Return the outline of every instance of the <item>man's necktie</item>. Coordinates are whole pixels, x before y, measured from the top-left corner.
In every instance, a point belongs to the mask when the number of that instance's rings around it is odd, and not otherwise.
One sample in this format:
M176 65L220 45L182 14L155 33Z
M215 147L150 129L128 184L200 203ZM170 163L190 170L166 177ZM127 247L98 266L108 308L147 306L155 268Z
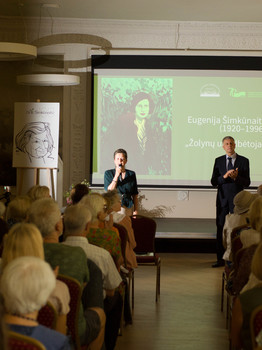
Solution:
M232 162L232 158L230 157L228 157L228 170L234 169Z

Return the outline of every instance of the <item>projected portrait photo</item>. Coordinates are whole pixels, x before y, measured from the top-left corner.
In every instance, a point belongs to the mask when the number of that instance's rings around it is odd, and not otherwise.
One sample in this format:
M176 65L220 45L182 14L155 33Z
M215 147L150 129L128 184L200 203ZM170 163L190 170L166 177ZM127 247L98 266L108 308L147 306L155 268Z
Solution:
M15 103L15 110L14 134L13 157L13 167L46 168L57 168L58 160L58 147L59 125L59 103Z
M101 167L106 162L105 158L105 154L109 153L110 161L114 149L121 147L127 150L129 155L129 166L136 171L136 175L169 175L171 172L171 142L172 120L172 79L166 78L121 78L110 78L111 99L108 99L109 93L109 82L107 77L102 83L104 102L101 111L101 151Z
M50 127L50 123L44 122L31 122L26 124L22 130L16 135L15 140L16 147L17 151L26 153L31 164L34 159L41 159L45 164L47 159L54 159L52 152L54 148L54 142L51 133Z

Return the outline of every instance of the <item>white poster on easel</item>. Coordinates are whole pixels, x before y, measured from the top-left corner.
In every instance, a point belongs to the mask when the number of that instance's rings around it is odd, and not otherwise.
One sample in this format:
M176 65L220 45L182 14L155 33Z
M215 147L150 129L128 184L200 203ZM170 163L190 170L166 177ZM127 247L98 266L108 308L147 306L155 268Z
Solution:
M58 153L59 131L59 103L45 103L37 102L35 103L15 103L14 126L13 157L13 167L30 168L58 168Z

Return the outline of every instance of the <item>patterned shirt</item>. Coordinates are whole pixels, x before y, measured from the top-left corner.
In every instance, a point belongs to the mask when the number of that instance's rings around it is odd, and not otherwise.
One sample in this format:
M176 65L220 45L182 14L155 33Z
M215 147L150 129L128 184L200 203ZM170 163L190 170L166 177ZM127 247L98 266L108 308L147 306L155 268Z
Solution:
M89 243L90 243L103 248L107 250L111 255L115 262L116 266L119 266L119 261L122 260L121 246L121 242L116 232L108 229L94 228L90 228L89 232L88 232L87 236Z
M122 279L109 252L102 248L89 243L88 238L81 236L68 236L63 244L73 246L79 246L85 251L87 258L91 260L96 263L99 268L101 269L103 281L103 286L104 290L110 290L117 288L122 281ZM104 292L104 298L105 296L105 291Z

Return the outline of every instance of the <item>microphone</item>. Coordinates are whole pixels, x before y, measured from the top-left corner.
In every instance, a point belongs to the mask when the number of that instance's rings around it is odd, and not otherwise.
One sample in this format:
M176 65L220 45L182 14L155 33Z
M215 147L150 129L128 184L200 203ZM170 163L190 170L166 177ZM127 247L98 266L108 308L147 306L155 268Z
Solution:
M120 182L122 182L122 177L120 173L119 178ZM119 169L122 169L122 164L120 164L118 165Z

